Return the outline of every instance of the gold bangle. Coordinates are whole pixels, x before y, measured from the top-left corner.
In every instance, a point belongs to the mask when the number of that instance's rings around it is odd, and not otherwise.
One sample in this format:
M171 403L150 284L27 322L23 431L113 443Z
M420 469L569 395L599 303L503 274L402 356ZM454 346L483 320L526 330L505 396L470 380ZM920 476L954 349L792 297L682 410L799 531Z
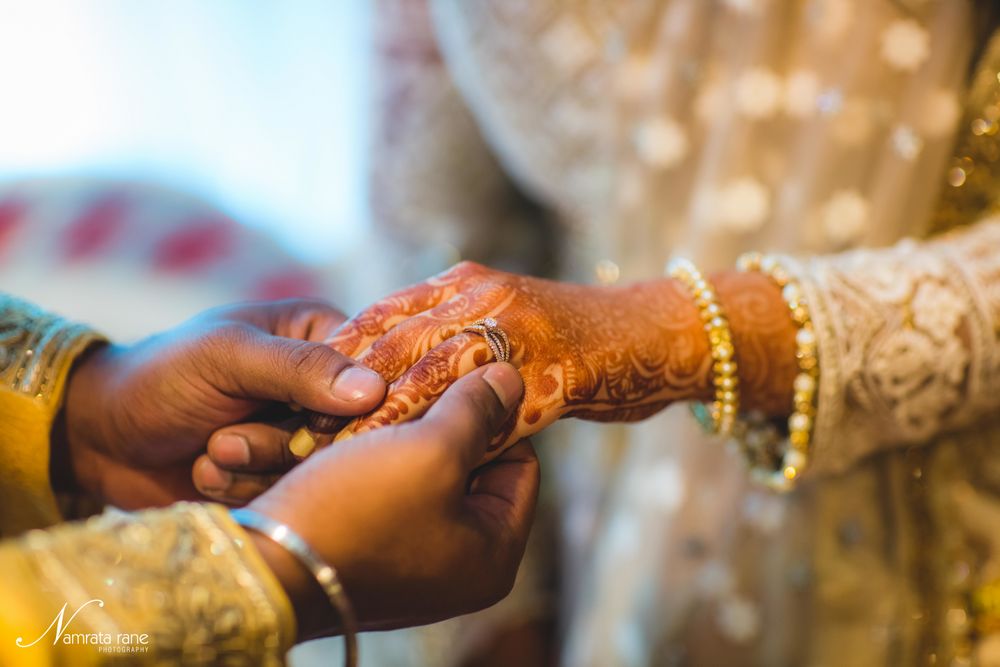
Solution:
M681 258L675 258L667 265L667 274L682 283L692 294L710 341L713 373L712 378L715 398L709 405L695 404L692 408L699 420L714 433L724 436L731 434L739 406L739 384L734 349L728 321L711 287L691 261Z
M816 337L807 303L798 280L792 276L776 257L757 253L746 253L737 260L737 268L742 271L757 271L769 277L780 289L797 329L796 336L796 357L799 371L793 384L793 409L787 421L788 438L781 454L780 469L768 472L764 481L770 486L780 490L788 490L808 465L809 451L816 411L816 396L819 379L819 366Z

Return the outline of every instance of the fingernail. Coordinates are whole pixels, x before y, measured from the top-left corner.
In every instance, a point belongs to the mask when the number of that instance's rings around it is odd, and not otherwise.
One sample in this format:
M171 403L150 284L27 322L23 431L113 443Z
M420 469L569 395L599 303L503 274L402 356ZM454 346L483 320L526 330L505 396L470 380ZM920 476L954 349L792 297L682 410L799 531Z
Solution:
M369 369L357 366L350 366L341 372L336 378L333 385L333 393L336 398L347 401L357 401L372 395L381 396L385 390L385 384L381 376Z
M232 484L233 480L232 474L213 465L205 465L202 468L201 475L201 490L207 495L221 495L225 493Z
M312 453L316 446L316 441L313 435L304 428L301 428L294 433L289 443L289 449L297 458L302 459Z
M248 441L244 436L226 433L216 437L212 447L212 458L218 463L229 466L245 466L249 464L251 459L251 453Z
M511 365L507 363L492 363L482 376L494 391L503 405L508 410L512 409L520 398L523 390L523 384L519 372Z

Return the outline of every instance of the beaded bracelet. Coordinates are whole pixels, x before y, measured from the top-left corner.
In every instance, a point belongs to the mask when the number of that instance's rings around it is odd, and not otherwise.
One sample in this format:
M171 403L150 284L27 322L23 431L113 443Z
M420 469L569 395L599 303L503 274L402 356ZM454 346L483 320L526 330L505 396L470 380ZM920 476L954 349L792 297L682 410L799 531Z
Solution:
M710 286L692 262L681 257L670 261L667 267L667 274L680 282L692 293L711 346L714 400L710 405L694 404L691 409L702 424L711 427L711 431L719 435L727 436L731 434L739 406L739 384L733 344L728 321Z
M779 469L763 472L763 481L776 490L788 490L802 473L808 464L809 449L816 410L815 400L819 377L819 368L816 337L806 301L799 283L774 256L764 256L758 253L746 253L737 260L737 267L742 271L758 271L766 275L780 288L796 327L796 356L799 371L793 385L793 410L787 421L788 437L780 453L781 459Z

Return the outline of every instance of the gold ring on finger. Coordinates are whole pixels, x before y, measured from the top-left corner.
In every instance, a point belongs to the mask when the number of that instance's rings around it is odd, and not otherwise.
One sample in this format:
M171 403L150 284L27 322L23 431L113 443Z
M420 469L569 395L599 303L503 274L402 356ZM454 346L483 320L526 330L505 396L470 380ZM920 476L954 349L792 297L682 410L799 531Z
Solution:
M508 362L511 355L511 347L509 338L507 334L499 325L496 319L492 317L486 317L467 326L462 330L465 332L475 333L483 336L497 361Z

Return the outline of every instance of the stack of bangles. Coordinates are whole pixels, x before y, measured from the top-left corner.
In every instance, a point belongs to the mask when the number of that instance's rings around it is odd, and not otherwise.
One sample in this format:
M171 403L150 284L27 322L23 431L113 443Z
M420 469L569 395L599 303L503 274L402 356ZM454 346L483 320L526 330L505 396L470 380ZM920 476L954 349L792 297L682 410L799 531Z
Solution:
M731 437L738 443L750 462L753 476L771 488L780 491L790 490L807 466L816 410L816 394L819 378L819 368L816 337L808 307L800 285L776 257L749 252L738 259L737 266L741 271L758 271L769 277L780 288L796 328L796 354L798 373L794 381L793 406L783 435L776 426L760 415L744 415L739 413L738 351L734 349L728 321L709 284L690 261L683 259L672 260L667 269L668 275L682 283L693 295L710 342L713 362L712 375L715 400L707 406L693 405L695 415L707 430L722 436Z

